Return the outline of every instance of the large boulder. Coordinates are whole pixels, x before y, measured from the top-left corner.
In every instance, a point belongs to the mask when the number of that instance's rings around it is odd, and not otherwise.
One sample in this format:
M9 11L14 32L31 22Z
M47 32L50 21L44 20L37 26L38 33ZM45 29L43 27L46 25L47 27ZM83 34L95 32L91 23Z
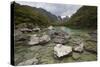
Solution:
M65 46L61 44L57 44L54 48L54 53L58 58L68 55L72 52L72 47L70 46Z
M38 64L39 62L39 60L35 58L31 59L30 59L22 62L18 64L18 66L27 65Z
M46 35L39 36L38 37L36 33L35 35L31 35L31 36L30 40L28 44L31 45L41 44L49 42L51 40L50 36L45 34Z
M45 43L50 41L51 39L49 35L43 35L42 38L41 36L39 40L40 44Z
M39 44L39 36L38 38L36 34L30 36L30 41L27 43L30 45L34 45Z

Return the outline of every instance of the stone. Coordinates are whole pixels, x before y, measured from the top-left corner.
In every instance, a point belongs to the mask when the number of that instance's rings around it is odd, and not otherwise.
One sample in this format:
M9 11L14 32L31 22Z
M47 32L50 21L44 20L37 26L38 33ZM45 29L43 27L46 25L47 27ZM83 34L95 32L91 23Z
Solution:
M32 32L32 30L28 28L21 28L20 31L24 33L27 32Z
M75 44L79 45L83 40L81 38L77 37L73 37L70 39L70 43L71 41L74 45Z
M76 60L80 58L80 54L75 52L72 53L72 57L75 61Z
M85 50L90 52L97 53L97 43L94 41L87 41L84 47Z
M45 43L51 40L50 36L48 35L42 35L44 36L40 37L39 42L41 43Z
M37 32L41 31L40 30L40 28L36 27L37 28L33 28L32 31Z
M51 40L48 34L47 36L46 34L41 36L40 37L35 34L33 36L32 34L30 40L28 44L31 45L41 44L46 43Z
M82 43L78 44L80 45L75 46L73 50L77 52L82 52L84 49L84 44Z
M51 36L54 43L64 44L67 43L70 36L69 37L68 33L64 32L59 31L61 32L57 31L59 32L54 32Z
M39 60L35 58L31 59L25 61L18 64L18 66L24 65L28 65L37 64L39 63Z
M29 34L25 34L22 31L20 31L20 29L16 29L14 30L14 42L15 42L15 45L19 45L22 44L22 45L27 45L28 42L30 38L30 35ZM21 28L22 29L22 28Z
M53 30L54 29L53 26L49 26L48 28L49 30Z
M67 40L66 40L62 38L57 38L57 37L53 39L54 43L58 43L63 44L67 43Z
M68 55L72 52L72 47L70 46L65 46L61 44L57 44L54 48L54 54L58 57L60 58L61 57Z
M35 35L31 35L30 40L28 43L30 45L34 45L39 44L39 37L38 37Z

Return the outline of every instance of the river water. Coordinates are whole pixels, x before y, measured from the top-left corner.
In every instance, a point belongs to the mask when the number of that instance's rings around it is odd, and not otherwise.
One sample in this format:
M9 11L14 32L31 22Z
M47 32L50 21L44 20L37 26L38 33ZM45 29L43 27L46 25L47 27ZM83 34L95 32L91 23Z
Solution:
M18 65L20 63L33 58L35 57L39 59L39 64L49 64L60 63L75 62L90 61L96 61L97 59L97 53L94 53L90 51L88 51L84 49L85 50L81 53L78 53L74 52L69 56L67 56L63 58L59 59L55 58L53 53L53 49L55 45L54 43L51 42L47 43L47 44L43 46L39 45L33 46L28 46L21 44L17 46L15 46L15 64ZM56 31L59 30L61 30L65 32L69 33L70 37L71 36L70 42L72 42L71 40L73 40L82 39L85 44L87 44L87 41L89 41L90 47L89 45L89 49L95 47L96 49L97 45L97 42L93 41L95 42L92 42L91 37L88 33L92 31L90 30L73 29L62 26L61 27L57 26L59 27L55 27ZM72 46L74 44L70 43L65 44L68 45ZM91 44L95 44L95 46L92 45L91 47ZM77 60L77 56L79 57ZM74 59L73 57L74 55Z

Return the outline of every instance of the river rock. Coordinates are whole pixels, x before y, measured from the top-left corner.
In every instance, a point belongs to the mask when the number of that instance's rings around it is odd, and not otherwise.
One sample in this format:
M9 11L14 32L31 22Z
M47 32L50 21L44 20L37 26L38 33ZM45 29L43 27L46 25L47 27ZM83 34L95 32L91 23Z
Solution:
M68 55L72 52L72 47L70 46L65 46L61 44L57 44L54 48L54 54L58 57L60 58L61 57Z
M84 41L82 39L78 37L72 36L70 40L68 41L76 45L78 45L82 42Z
M79 45L75 46L73 50L77 52L82 52L84 49L84 43L82 41Z
M42 35L44 36L40 37L39 42L41 43L45 43L51 40L50 36L48 35Z
M56 43L63 44L67 43L70 36L69 37L68 33L59 31L55 32L51 35L51 37L53 42Z
M84 47L85 49L86 50L90 52L97 53L97 43L94 41L87 41Z
M37 32L41 31L40 30L40 28L38 27L34 28L33 27L32 31Z
M53 30L55 28L53 26L49 26L48 28L49 30Z
M51 40L48 34L47 36L46 34L41 36L37 36L35 33L35 35L31 35L31 36L30 40L28 44L31 45L41 44L46 43Z
M27 33L32 32L32 29L26 28L25 28L21 28L20 31L24 33L29 32Z
M39 63L39 60L35 58L31 59L25 61L18 64L18 66L24 65L28 65L37 64Z
M39 37L37 37L36 33L35 35L31 35L30 40L28 44L30 45L34 45L39 44Z

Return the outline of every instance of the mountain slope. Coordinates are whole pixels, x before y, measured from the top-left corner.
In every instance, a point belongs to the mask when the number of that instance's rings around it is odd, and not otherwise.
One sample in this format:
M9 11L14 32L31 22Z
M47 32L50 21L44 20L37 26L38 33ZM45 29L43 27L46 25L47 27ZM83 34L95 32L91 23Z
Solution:
M21 5L17 3L13 2L12 5L14 5L14 19L15 25L18 25L23 23L28 24L30 23L34 25L43 26L47 26L56 21L57 21L57 17L49 12L48 12L45 10L41 8L32 7L25 5Z
M97 7L95 6L83 6L74 14L73 15L69 20L68 23L67 21L65 25L70 26L68 27L79 28L89 28L96 29L97 27Z

